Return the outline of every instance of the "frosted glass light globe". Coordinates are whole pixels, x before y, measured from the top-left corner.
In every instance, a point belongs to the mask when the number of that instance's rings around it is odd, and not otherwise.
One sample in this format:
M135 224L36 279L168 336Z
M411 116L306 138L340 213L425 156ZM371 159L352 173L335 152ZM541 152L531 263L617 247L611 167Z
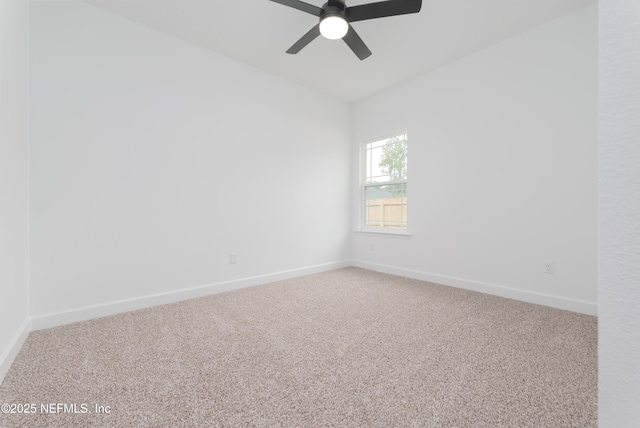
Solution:
M340 16L329 16L320 21L320 32L325 38L333 40L340 39L344 37L347 34L349 26L346 20Z

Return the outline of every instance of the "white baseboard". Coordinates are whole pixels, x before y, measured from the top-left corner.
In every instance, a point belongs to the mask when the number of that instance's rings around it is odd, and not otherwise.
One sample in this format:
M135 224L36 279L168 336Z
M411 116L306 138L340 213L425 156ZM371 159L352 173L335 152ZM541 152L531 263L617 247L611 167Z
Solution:
M69 310L32 316L32 330L39 330L121 313L190 299L263 284L336 269L351 266L350 261L340 261L330 263L268 274L218 283L210 284L162 293L78 308Z
M488 283L413 270L358 260L341 261L240 279L194 287L157 294L57 312L31 316L29 327L14 340L19 350L30 330L39 330L121 313L146 308L239 289L350 266L421 280L489 294L580 313L597 316L597 303L516 289ZM0 369L5 368L5 360L10 360L4 355L9 351L5 351L0 360Z
M32 325L29 317L22 324L10 342L0 356L0 385L27 338L31 330Z
M358 260L352 260L352 266L394 275L470 290L512 299L580 313L590 315L597 316L598 310L597 303L529 291L521 290L483 282L435 274L374 263Z

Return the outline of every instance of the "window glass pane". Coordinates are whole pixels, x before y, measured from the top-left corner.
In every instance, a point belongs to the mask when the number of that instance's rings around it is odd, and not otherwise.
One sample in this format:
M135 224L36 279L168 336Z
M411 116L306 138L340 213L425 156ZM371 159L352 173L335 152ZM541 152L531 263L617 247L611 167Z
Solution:
M402 134L389 139L372 142L366 145L366 183L376 183L402 180L406 180L407 176L407 147L406 134Z
M398 183L389 185L370 185L365 187L365 226L372 227L406 229L407 225L407 183Z

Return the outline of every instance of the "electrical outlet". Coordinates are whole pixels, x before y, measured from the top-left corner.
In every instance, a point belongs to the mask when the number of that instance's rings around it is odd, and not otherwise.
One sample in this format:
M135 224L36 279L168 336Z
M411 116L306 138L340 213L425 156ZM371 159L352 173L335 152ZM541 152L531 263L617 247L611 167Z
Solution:
M238 253L232 252L230 255L230 264L237 264L238 262Z
M375 246L373 242L370 242L369 246L369 250L372 251L376 250L375 249Z
M555 265L554 261L553 261L548 260L543 262L544 264L544 268L543 272L546 274L554 274L555 272Z

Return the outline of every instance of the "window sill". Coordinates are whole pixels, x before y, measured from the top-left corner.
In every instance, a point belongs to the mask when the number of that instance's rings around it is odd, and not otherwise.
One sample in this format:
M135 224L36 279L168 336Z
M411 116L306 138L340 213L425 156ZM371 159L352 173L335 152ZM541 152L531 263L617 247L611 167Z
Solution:
M387 230L363 229L365 230L357 230L353 231L354 234L364 236L378 236L378 237L382 236L394 238L407 239L411 239L412 235L410 231L406 230L401 231Z

